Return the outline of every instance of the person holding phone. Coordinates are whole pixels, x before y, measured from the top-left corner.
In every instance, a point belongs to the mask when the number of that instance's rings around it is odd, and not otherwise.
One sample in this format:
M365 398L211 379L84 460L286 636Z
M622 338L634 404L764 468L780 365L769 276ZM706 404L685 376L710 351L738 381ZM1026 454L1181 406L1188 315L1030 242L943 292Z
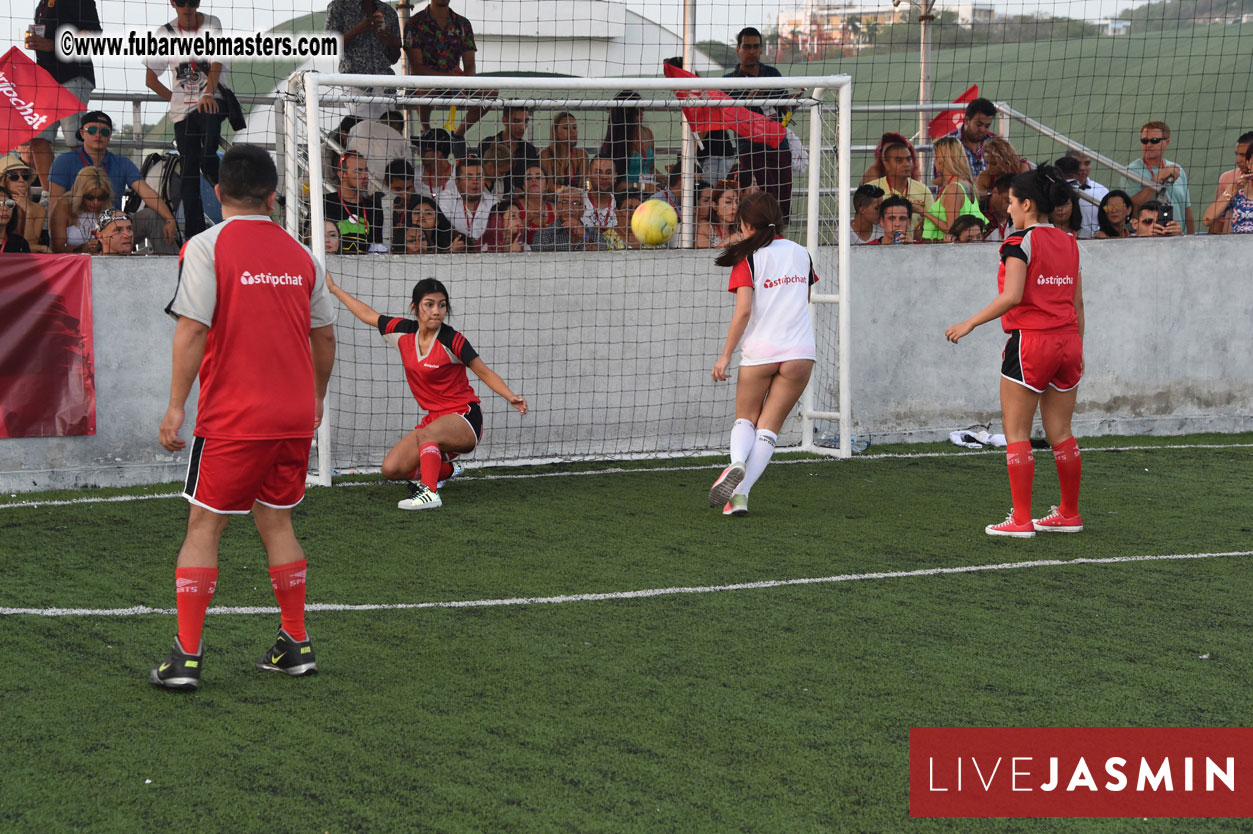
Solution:
M1166 158L1165 154L1171 143L1171 129L1164 121L1149 121L1141 127L1139 141L1142 156L1128 164L1127 170L1153 182L1152 186L1143 186L1137 181L1127 180L1127 190L1131 195L1133 210L1151 200L1172 204L1186 234L1194 233L1194 223L1187 175L1183 167Z
M1153 201L1149 201L1139 206L1136 210L1133 223L1136 238L1177 236L1182 234L1182 228L1179 222L1174 218L1173 207L1169 204Z

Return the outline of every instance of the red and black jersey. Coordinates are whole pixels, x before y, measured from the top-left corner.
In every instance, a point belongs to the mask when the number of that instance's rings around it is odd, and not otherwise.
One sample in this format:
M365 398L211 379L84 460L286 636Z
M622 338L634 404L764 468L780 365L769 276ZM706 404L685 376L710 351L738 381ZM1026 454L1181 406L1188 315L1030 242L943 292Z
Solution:
M1002 328L1007 333L1017 330L1060 330L1077 329L1078 318L1074 302L1079 274L1079 254L1076 240L1065 232L1050 225L1039 225L1010 233L1000 248L1001 263L998 274L998 291L1004 291L1007 258L1019 258L1027 264L1027 273L1021 302L1001 317Z
M418 342L419 323L411 319L395 318L380 315L378 323L379 332L399 349L409 385L414 396L420 406L430 412L447 411L480 401L468 381L466 366L479 355L462 334L446 324L442 324L426 354L421 354Z

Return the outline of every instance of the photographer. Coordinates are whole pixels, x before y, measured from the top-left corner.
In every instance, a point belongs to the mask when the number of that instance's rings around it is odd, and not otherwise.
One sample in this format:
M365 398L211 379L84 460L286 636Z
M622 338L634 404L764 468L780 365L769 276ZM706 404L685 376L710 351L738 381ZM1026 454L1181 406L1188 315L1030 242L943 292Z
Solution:
M1133 224L1136 238L1179 236L1182 232L1182 228L1179 222L1174 218L1172 205L1149 200L1141 205L1136 209Z

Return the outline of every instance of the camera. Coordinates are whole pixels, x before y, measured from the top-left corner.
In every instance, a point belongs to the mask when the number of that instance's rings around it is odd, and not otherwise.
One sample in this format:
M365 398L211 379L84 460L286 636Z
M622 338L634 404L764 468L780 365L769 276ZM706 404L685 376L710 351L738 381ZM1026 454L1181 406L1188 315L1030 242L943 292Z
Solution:
M1158 213L1156 222L1158 225L1165 226L1174 221L1173 206L1167 204L1162 206Z

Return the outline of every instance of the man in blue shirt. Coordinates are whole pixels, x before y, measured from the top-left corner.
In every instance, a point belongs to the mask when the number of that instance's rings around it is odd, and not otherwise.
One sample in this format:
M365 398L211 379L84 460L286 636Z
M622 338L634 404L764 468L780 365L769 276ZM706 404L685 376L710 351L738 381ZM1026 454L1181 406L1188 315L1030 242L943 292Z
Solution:
M114 154L107 150L113 130L112 119L103 111L91 111L83 115L77 138L83 143L80 147L57 156L53 161L50 174L50 192L49 212L50 216L57 199L70 190L79 172L85 167L94 166L103 170L113 186L114 208L121 208L123 191L129 186L160 219L144 224L141 217L136 218L136 237L156 238L158 232L168 246L177 247L177 226L172 210L141 177L138 167L128 158Z
M791 154L786 139L776 148L742 138L738 142L740 187L747 188L755 178L757 185L779 201L785 223L789 220L792 185ZM783 77L775 67L761 63L762 35L756 28L747 27L738 32L736 52L738 63L735 69L723 76L727 78L756 77ZM728 93L735 99L780 98L788 95L785 89L766 90L733 90ZM750 105L747 109L781 122L791 109L771 106L754 107Z
M1155 185L1138 187L1140 183L1125 179L1126 191L1131 194L1134 210L1138 214L1139 207L1152 199L1172 205L1176 219L1181 219L1185 234L1193 235L1195 228L1187 176L1183 168L1165 157L1171 138L1170 128L1165 122L1156 120L1145 123L1140 130L1141 158L1130 162L1127 167L1129 171L1146 179L1151 179Z

